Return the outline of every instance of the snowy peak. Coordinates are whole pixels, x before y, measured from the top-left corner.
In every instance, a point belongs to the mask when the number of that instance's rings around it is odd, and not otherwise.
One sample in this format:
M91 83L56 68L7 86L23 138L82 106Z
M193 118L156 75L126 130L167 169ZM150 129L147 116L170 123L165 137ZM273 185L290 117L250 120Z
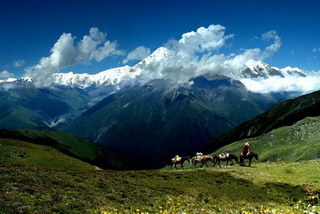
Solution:
M86 73L82 74L74 74L73 72L65 73L57 73L53 75L54 82L57 84L72 87L86 88L91 86L108 85L117 85L124 80L128 80L133 79L139 76L143 70L144 67L154 62L159 61L166 58L169 54L169 49L162 47L157 49L150 55L135 65L131 67L127 65L122 67L110 69L101 72L94 75L90 75Z
M164 47L159 47L161 48L156 49L153 53L132 67L134 68L144 66L146 66L154 62L157 62L162 60L168 58L170 54L170 50Z
M306 76L301 69L297 68L288 67L281 69L276 67L272 67L266 63L260 61L256 61L251 59L252 60L248 60L245 64L247 68L242 71L241 72L241 77L244 78L257 78L259 77L268 78L272 76L286 77L287 76Z
M133 78L135 77L135 73L134 72L130 73L130 66L125 66L123 67L115 68L106 70L101 72L94 75L90 75L86 73L80 74L76 74L72 72L66 73L57 73L53 75L53 79L55 84L72 87L86 88L91 86L100 85L113 85L117 84L127 77Z
M164 47L160 47L144 59L133 66L128 66L128 65L121 67L109 69L93 75L87 74L88 73L79 74L71 72L67 73L57 73L53 74L51 79L54 84L70 87L75 87L83 89L91 87L101 86L105 86L118 89L123 85L129 83L134 79L139 77L145 78L141 75L148 73L147 69L154 69L154 66L160 66L162 63L167 64L166 59L172 59L174 52ZM298 68L287 67L281 69L276 67L272 67L266 63L260 61L256 61L251 59L245 63L246 68L240 72L239 79L266 78L274 76L282 77L295 76L305 77L306 76L302 70ZM17 83L28 83L34 81L28 77L24 77L18 80L14 79L0 80L0 85L5 85ZM161 76L154 75L156 76L149 78L161 79Z
M248 60L245 64L249 69L256 73L260 73L261 71L265 71L264 72L270 69L271 67L267 64L263 62L259 61L256 61L252 59Z

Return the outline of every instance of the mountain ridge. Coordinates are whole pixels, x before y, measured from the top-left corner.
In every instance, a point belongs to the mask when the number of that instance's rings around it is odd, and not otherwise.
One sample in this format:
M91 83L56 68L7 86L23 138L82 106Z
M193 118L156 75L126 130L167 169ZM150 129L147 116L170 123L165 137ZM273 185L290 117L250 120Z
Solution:
M248 92L240 81L235 81L225 77L209 80L204 77L193 78L191 85L176 86L164 80L152 81L142 86L136 86L110 95L64 127L63 130L71 132L83 138L103 146L109 150L122 153L127 157L138 160L145 159L150 159L150 164L163 164L168 159L178 153L182 155L190 155L210 141L236 126L238 124L263 112L275 102L273 99Z
M306 117L312 117L320 115L320 90L312 93L295 98L283 101L276 105L272 107L267 111L248 121L241 124L237 127L224 135L213 141L202 149L207 152L212 152L217 149L225 145L242 139L254 137L264 134L274 129L284 126L288 126L293 124L298 121L303 119Z
M248 60L245 64L247 68L241 71L241 77L246 78L256 78L261 77L266 78L274 76L285 77L289 76L306 77L306 74L300 69L296 67L293 68L289 66L281 69L282 68L273 67L269 65L266 63L260 61L256 61L251 59L252 60Z
M52 76L52 80L55 85L69 87L75 87L83 89L86 89L90 87L112 86L114 91L118 90L127 84L131 84L132 81L143 75L146 68L156 62L167 59L173 52L164 47L160 47L148 56L136 64L132 66L127 65L120 67L108 69L94 74L67 72L69 73L54 73ZM290 67L282 68L273 67L263 62L251 59L246 62L244 70L239 70L239 74L233 74L232 78L238 79L253 78L267 78L275 76L284 77L293 76L306 77L307 75L300 69L295 67L295 68ZM0 86L6 83L11 83L19 81L30 82L34 81L29 77L23 77L19 79L10 78L6 80L0 80Z
M240 154L242 148L245 142L248 142L252 151L259 154L259 162L293 161L312 160L320 158L320 152L319 148L320 144L318 139L320 135L318 131L320 127L320 116L315 117L307 117L298 121L292 125L279 127L260 135L251 138L247 138L233 142L220 148L213 153L215 155L226 151L236 155Z
M26 144L33 144L43 146L47 146L52 148L58 152L70 157L75 158L82 161L92 165L98 166L102 168L111 169L123 169L132 167L130 164L125 162L121 159L115 154L111 152L103 150L93 143L83 140L76 136L66 132L58 131L54 131L42 130L44 131L25 129L0 129L0 140L10 141L14 140L16 146L27 147L29 146Z

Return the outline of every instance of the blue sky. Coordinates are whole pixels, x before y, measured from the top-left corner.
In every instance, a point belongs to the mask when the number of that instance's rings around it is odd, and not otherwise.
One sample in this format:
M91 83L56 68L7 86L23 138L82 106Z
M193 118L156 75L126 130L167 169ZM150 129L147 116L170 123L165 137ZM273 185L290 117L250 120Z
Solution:
M279 67L298 67L304 70L320 70L319 60L320 56L320 2L312 1L237 0L210 0L206 1L168 0L152 0L136 1L130 0L105 1L99 0L79 1L34 1L2 0L0 10L0 73L5 71L13 77L18 77L24 74L25 70L40 63L41 58L50 56L50 51L64 33L74 39L75 44L82 40L85 35L89 35L90 29L98 29L97 35L105 35L105 40L116 46L117 53L115 49L110 55L102 57L95 55L88 55L85 61L74 60L59 67L59 71L67 72L71 71L81 73L96 73L113 67L124 66L123 61L130 52L141 46L146 50L152 51L165 44L171 39L179 40L184 33L195 31L201 27L207 27L211 25L224 25L226 35L233 35L219 52L228 54L232 53L239 54L245 49L259 48L263 49L273 41L264 41L261 36L268 31L274 31L281 40L281 47L270 56L263 60L270 64ZM127 64L131 65L137 62L137 60L126 60ZM100 42L99 47L105 44Z

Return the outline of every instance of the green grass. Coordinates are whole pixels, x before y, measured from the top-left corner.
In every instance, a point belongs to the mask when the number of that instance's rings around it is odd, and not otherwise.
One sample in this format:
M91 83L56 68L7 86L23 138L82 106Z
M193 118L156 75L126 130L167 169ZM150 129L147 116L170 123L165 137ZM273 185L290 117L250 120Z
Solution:
M97 149L96 146L92 143L83 140L69 133L58 131L42 131L26 129L20 129L18 130L0 130L0 137L4 137L26 141L42 145L47 145L55 148L59 150L67 153L70 155L77 157L81 159L90 160L94 160L98 154L96 153Z
M51 145L41 145L13 139L0 138L0 213L302 213L307 212L320 213L320 206L318 202L320 198L320 160L314 159L319 155L318 145L320 122L320 118L307 118L289 127L282 127L260 137L249 139L252 151L259 153L260 157L259 161L253 160L252 167L240 167L239 165L214 167L209 162L209 167L195 168L187 161L184 170L172 170L168 167L158 170L131 171L127 170L98 170L90 165L65 155ZM76 145L72 145L60 133L35 132L21 129L18 133L25 137L36 136L36 139L56 139L48 142L67 142L60 144L67 148L79 150ZM215 152L229 151L235 154L240 153L244 140L229 145Z
M17 140L10 139L0 138L0 161L3 162L22 164L34 166L40 166L56 168L77 169L94 169L93 166L78 159L68 156L49 146L39 145Z
M317 181L320 174L317 170L320 161L305 161L303 162L292 162L256 163L252 168L236 166L216 168L209 167L201 169L125 171L109 170L76 170L42 167L37 167L19 164L0 163L0 205L3 213L148 213L267 213L271 211L281 213L302 213L306 211L320 211L316 201L319 197L320 186ZM298 176L300 172L305 172L304 176Z
M48 146L47 148L52 147L52 151L55 150L66 155L79 159L88 163L96 165L103 168L114 169L120 169L126 166L130 166L130 164L127 164L116 155L110 152L104 151L93 143L83 140L69 133L64 132L60 131L48 131L46 130L42 131L26 129L11 130L7 129L0 129L0 140L4 142L13 142L10 140L16 140L16 146L18 146L17 142L21 143L20 147L29 146L33 144ZM37 150L40 152L41 150Z
M232 143L217 150L212 154L218 154L222 152L229 152L233 154L238 155L241 153L241 149L245 142L249 142L250 144L251 151L255 152L259 154L259 161L265 162L280 161L292 161L307 160L316 159L320 157L320 131L320 117L310 117L302 120L291 126L282 127L274 130L266 134L254 138L246 139Z

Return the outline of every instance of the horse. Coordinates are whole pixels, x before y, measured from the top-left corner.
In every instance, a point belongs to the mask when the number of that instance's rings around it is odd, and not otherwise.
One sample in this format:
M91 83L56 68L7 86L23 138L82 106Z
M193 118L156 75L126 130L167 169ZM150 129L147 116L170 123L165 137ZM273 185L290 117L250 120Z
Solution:
M244 159L248 159L249 161L249 168L251 165L251 161L254 157L257 161L258 159L258 154L253 152L250 152L250 153L243 157L241 153L240 156L240 166L245 166Z
M232 165L234 164L232 160L235 160L237 164L238 162L239 164L238 159L238 157L236 155L230 154L221 154L217 155L213 157L214 161L214 163L213 168L218 162L218 165L220 165L220 161L226 161L226 166L227 166L229 161L231 161Z
M193 163L191 164L195 166L197 162L197 160L196 156L193 156L190 160L190 162Z
M180 169L184 168L183 167L184 162L187 161L191 162L190 158L188 156L186 157L180 157L179 159L173 158L171 160L172 164L171 162L171 170L173 166L177 169L178 169L176 165L179 164L181 165Z
M201 164L200 168L201 167L204 165L208 166L207 163L209 161L213 162L213 157L211 156L204 155L206 156L202 156L201 159L198 160L196 156L192 157L191 162L194 166L195 168L197 164L197 163L201 163Z

